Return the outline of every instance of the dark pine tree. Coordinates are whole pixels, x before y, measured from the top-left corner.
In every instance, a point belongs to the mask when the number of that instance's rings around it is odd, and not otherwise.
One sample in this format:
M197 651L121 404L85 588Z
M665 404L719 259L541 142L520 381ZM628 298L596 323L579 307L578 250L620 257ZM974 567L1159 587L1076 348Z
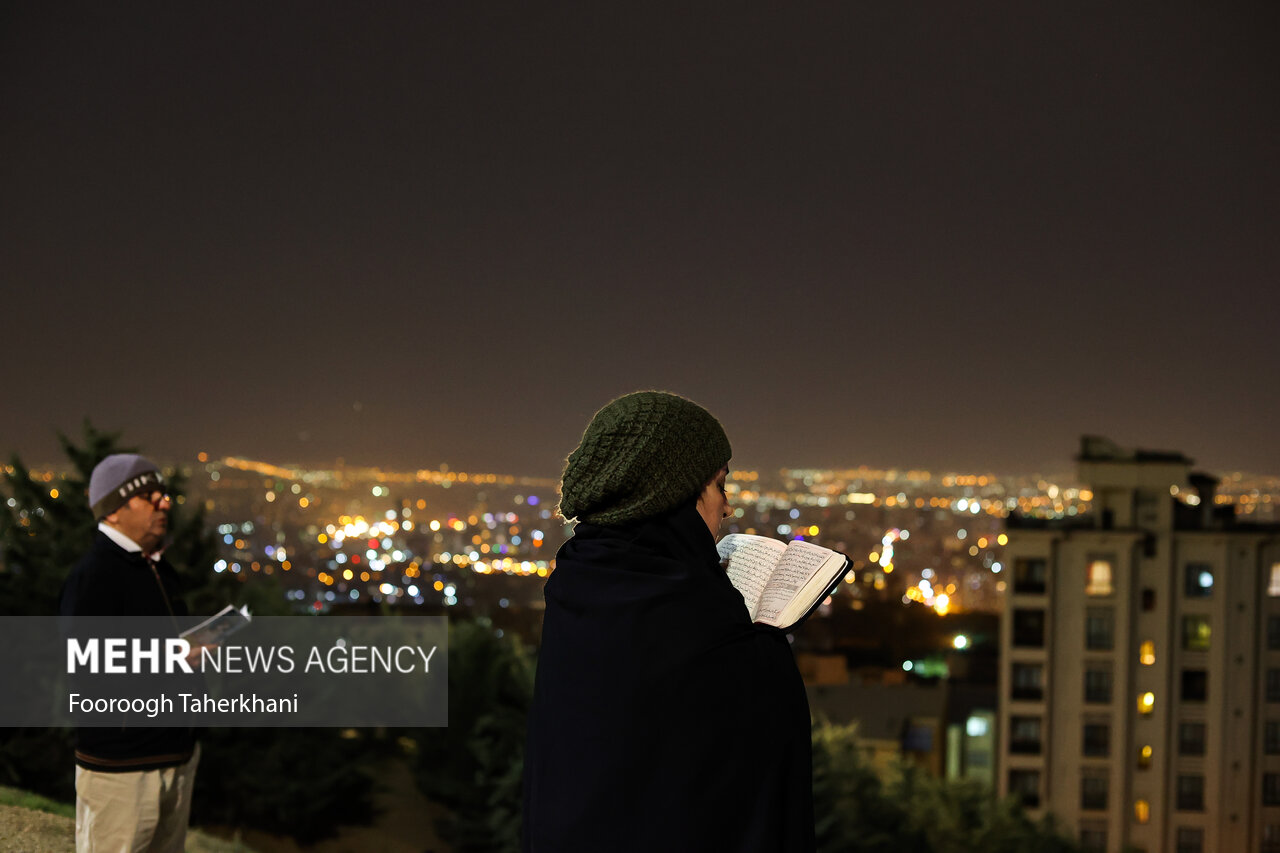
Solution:
M532 701L534 667L520 642L511 635L499 636L486 618L471 622L450 623L449 650L449 728L416 730L417 748L416 780L420 789L431 800L449 808L450 814L439 827L441 836L452 845L455 853L516 853L520 850L521 790L527 714Z

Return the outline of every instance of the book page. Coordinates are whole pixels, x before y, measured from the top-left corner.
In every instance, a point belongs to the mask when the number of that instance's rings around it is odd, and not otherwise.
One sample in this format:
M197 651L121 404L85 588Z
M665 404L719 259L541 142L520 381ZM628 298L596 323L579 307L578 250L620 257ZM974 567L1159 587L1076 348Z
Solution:
M797 594L833 556L833 551L797 539L787 546L784 555L761 594L755 620L783 627L778 618ZM840 555L840 564L845 561Z
M717 546L722 562L726 564L726 572L732 584L742 595L748 611L754 621L761 594L786 546L779 541L765 537L743 534L731 534L724 537Z
M843 554L832 552L827 559L793 597L791 601L781 612L778 617L778 626L783 628L793 625L805 616L813 606L828 594L830 590L849 571L849 562Z

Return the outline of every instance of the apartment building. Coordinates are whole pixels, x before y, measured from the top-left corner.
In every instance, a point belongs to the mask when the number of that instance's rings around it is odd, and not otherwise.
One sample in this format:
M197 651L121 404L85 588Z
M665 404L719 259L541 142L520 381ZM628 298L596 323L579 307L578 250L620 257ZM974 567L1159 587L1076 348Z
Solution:
M1192 471L1193 462L1179 453L1124 451L1104 439L1085 437L1078 457L1080 478L1093 493L1091 512L1084 516L1047 522L1011 517L1005 565L1012 569L1002 625L998 723L999 793L1019 795L1033 813L1052 812L1089 850L1191 853L1280 853L1280 526L1243 525L1214 499L1215 479Z

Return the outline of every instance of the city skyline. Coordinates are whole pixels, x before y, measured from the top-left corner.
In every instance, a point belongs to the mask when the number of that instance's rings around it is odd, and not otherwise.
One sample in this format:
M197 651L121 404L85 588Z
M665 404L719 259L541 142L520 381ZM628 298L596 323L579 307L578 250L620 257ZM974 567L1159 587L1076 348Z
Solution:
M84 416L155 456L177 461L198 451L285 462L469 469L554 477L594 410L636 388L666 388L700 401L724 422L739 461L750 467L912 467L964 471L1069 471L1080 434L1103 434L1122 446L1184 451L1205 471L1280 474L1280 352L1274 345L1280 219L1271 5L1207 9L1182 1L1150 13L1106 4L1013 10L998 4L744 9L732 18L694 10L419 6L372 12L289 3L197 9L167 5L20 7L3 13L0 146L7 189L0 220L9 352L1 449L35 465L58 460L55 429L75 435Z
M176 456L161 454L142 447L141 452L163 466L191 469L208 463L258 471L264 475L288 478L345 472L358 478L377 475L408 481L438 483L450 472L507 484L517 483L555 490L560 474L554 470L543 473L515 470L498 470L492 466L463 467L451 465L446 461L433 465L391 465L371 458L361 462L343 456L306 462L293 458L253 458L243 455L219 455L193 450L180 451ZM735 463L730 465L731 472L776 479L807 471L834 474L854 475L858 473L936 479L988 476L994 479L1039 477L1066 484L1077 483L1078 454L1063 454L1056 467L1043 466L1021 470L1002 470L992 467L929 466L906 464L792 465L768 466ZM47 459L24 456L21 452L11 451L0 461L0 469L8 469L13 456L34 473L62 474L70 469L70 461L55 448ZM1195 468L1216 476L1224 483L1228 481L1265 484L1264 493L1280 483L1280 476L1254 469L1210 471L1191 458ZM1179 453L1175 450L1141 447L1129 449L1140 452ZM64 433L74 444L81 436L77 430ZM123 445L130 445L128 434L121 436Z

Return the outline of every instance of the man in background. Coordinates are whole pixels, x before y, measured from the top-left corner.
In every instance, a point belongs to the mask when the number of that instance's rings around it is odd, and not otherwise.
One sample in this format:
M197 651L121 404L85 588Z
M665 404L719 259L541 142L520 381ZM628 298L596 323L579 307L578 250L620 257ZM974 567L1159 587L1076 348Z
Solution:
M78 853L137 851L176 853L183 852L199 750L191 729L127 725L119 727L79 727L76 732L76 845ZM93 544L71 572L63 589L60 608L62 616L167 617L178 634L178 619L188 613L180 596L176 571L161 555L171 504L161 472L153 462L135 454L114 454L103 459L93 470L89 485L89 501L99 528Z

